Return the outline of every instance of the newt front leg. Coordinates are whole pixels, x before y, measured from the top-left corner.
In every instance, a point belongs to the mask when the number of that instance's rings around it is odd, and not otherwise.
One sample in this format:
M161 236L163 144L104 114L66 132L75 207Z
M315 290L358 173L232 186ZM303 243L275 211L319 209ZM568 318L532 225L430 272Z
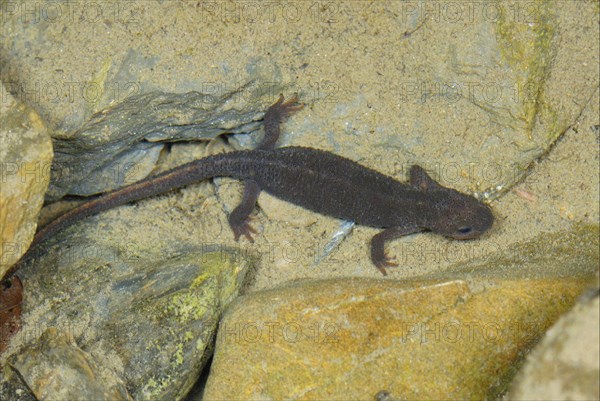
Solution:
M395 258L390 258L386 253L384 248L386 242L402 236L411 234L422 231L422 229L415 227L391 227L373 236L371 243L371 260L378 270L385 276L387 276L386 268L399 266L394 261Z
M261 190L257 183L251 180L245 180L243 194L241 202L231 213L228 219L229 224L234 234L235 241L238 241L241 236L245 236L250 242L254 242L252 235L257 233L250 223L250 215L254 209ZM264 136L256 149L273 149L281 134L280 125L285 118L304 107L304 105L297 103L298 99L296 95L285 102L282 94L278 99L266 112L264 118Z

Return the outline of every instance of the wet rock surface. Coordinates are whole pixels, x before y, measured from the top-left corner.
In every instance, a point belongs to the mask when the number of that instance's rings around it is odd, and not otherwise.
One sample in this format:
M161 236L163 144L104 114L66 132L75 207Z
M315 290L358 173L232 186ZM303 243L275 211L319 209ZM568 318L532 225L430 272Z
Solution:
M50 167L52 159L52 144L44 123L36 112L29 106L19 101L6 91L5 87L0 83L3 98L0 104L0 257L0 279L28 248L36 229L36 220L42 206L44 197L50 178Z
M212 338L222 310L238 294L250 264L232 251L211 252L205 249L182 248L179 255L165 251L162 260L154 255L126 254L89 242L56 249L21 271L28 292L23 304L25 316L23 328L12 342L10 363L25 379L36 395L45 394L46 399L61 399L68 388L77 389L79 380L83 380L95 370L108 371L126 385L135 400L181 399L192 386L212 351ZM48 328L63 333L77 345L55 344L63 341L41 336ZM59 376L65 385L61 386L46 382L45 376ZM107 391L110 387L100 380L89 391ZM47 354L53 356L42 363L40 356ZM40 341L49 347L40 349ZM109 393L104 393L106 399L112 399Z
M547 332L542 340L527 358L526 362L516 377L508 397L512 400L554 400L558 399L589 400L600 398L600 341L598 333L600 310L597 286L585 292L576 306L566 314Z
M37 399L49 399L72 400L80 399L95 400L131 401L124 382L108 369L99 367L92 357L70 342L65 335L53 328L47 330L40 338L36 345L12 359L12 366L16 369L32 391Z
M505 389L515 363L560 314L568 309L585 284L576 280L566 280L558 285L551 280L498 282L482 291L475 291L464 281L432 283L402 283L370 279L354 279L300 284L243 297L232 306L220 325L215 355L204 396L204 400L241 399L371 399L381 390L387 390L394 399L436 399L493 398Z
M244 105L242 109L235 109L231 104L240 99L242 93L227 93L219 98L198 92L174 93L153 92L129 97L119 104L95 113L84 125L67 138L55 138L56 157L53 166L53 180L47 196L54 200L68 194L77 195L95 195L134 182L146 176L153 169L165 142L210 140L224 133L246 133L258 130L262 113L257 107L260 96Z

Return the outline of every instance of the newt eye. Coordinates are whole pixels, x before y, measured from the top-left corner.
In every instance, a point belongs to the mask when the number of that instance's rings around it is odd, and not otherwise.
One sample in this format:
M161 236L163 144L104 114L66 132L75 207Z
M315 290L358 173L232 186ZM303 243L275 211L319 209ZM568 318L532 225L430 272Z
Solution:
M472 230L472 228L470 227L462 227L457 230L460 234L467 234L471 232Z

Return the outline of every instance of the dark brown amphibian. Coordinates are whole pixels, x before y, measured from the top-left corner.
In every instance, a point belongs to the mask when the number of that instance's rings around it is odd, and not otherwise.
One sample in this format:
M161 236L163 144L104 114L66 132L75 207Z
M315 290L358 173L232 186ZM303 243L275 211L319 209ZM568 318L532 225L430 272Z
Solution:
M267 110L264 119L265 136L257 149L231 152L207 157L105 194L66 213L39 231L36 235L30 249L50 236L81 219L108 209L221 175L244 180L243 199L228 218L236 240L242 235L251 240L256 231L249 225L249 218L261 189L277 197L319 213L355 222L359 224L386 229L371 239L371 258L376 267L386 276L385 267L396 266L384 253L384 242L404 235L427 230L455 239L470 239L478 237L492 226L493 218L490 208L473 197L439 185L418 165L411 166L409 183L402 183L350 160L326 151L302 147L273 147L280 136L280 123L291 113L301 108L294 98L284 103L283 96ZM17 269L15 265L7 277Z

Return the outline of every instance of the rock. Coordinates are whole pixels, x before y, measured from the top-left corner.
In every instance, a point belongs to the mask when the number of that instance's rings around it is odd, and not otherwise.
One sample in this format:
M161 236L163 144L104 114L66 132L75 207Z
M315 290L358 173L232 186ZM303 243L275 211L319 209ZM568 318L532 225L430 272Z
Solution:
M21 401L38 401L26 384L18 375L18 373L12 369L4 369L0 371L0 400Z
M33 237L37 226L36 221L44 200L44 195L50 179L50 166L52 159L52 144L44 124L37 113L30 107L16 100L2 85L1 89L3 98L0 104L0 256L0 280L4 274L26 251Z
M243 110L232 109L231 100L237 93L228 93L218 98L207 99L208 95L197 92L189 92L184 94L152 92L129 97L119 104L93 114L87 122L75 132L64 138L54 138L57 156L52 170L53 174L49 195L53 200L66 194L91 195L108 191L143 178L153 169L164 143L188 140L208 140L227 132L250 132L259 129L262 112L249 102Z
M88 354L72 343L68 337L53 328L48 328L33 348L27 349L22 353L12 359L12 365L19 373L38 399L49 400L64 400L133 401L128 393L124 382L109 369L103 367Z
M23 286L17 275L0 283L0 355L3 353L11 339L21 328L21 309L23 297ZM2 365L0 360L0 366Z
M47 386L35 378L38 358L28 351L39 346L41 332L48 328L55 328L75 339L79 348L100 366L125 382L132 397L137 400L179 400L189 391L212 352L212 340L222 310L237 294L244 282L250 263L229 249L211 250L207 248L181 245L177 250L148 244L148 249L136 248L130 244L118 249L96 236L94 243L90 238L81 237L50 248L48 252L22 268L18 273L23 279L27 294L23 307L23 328L13 339L7 353L14 366L26 380L36 382L34 393L51 392L46 399L63 399L58 388ZM77 353L69 352L49 362L44 370L58 373L78 360ZM86 369L81 365L69 378L65 370L64 380L71 385Z
M372 399L381 391L388 391L393 399L474 399L492 398L502 391L519 356L570 306L585 284L581 280L565 279L560 283L550 280L499 281L483 290L474 291L465 281L403 283L376 279L348 279L298 283L279 289L256 293L238 299L231 306L220 325L214 358L203 400L239 399Z
M468 277L480 280L487 280L496 278L517 280L540 279L554 279L560 281L563 277L588 279L597 274L600 257L600 227L596 224L574 224L570 229L551 233L543 233L526 242L518 243L504 249L499 249L495 252L477 248L472 250L472 259L467 262L462 262L448 268L444 271L434 274L433 277L447 279L461 277Z
M532 351L513 383L508 398L514 400L589 400L600 399L600 340L599 336L600 318L600 305L597 287L593 299L586 299L576 305L574 309L560 318L558 322L548 331L542 340Z

